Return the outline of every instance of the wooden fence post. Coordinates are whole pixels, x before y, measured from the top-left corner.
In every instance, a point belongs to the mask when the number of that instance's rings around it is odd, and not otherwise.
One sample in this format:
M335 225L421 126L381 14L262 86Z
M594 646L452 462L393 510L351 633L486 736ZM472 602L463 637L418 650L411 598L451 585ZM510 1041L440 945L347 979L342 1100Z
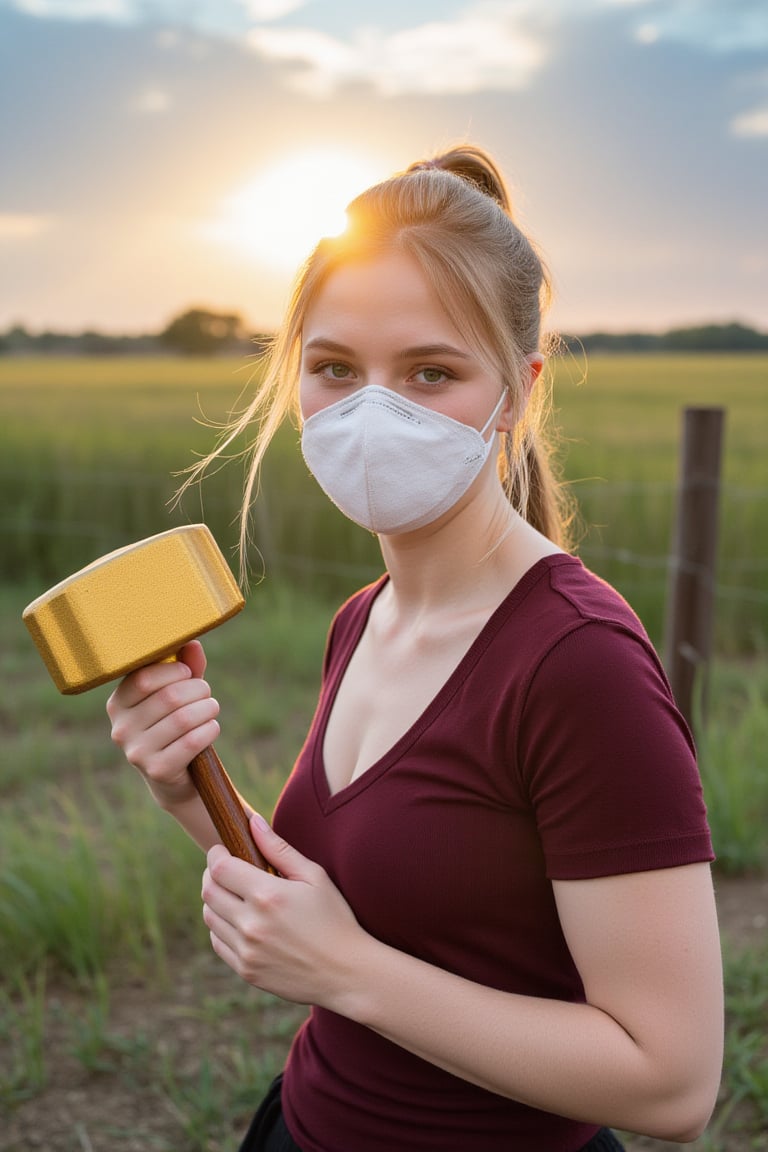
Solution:
M690 408L684 409L682 446L676 516L673 532L665 626L664 661L677 704L691 727L694 719L694 685L701 684L700 711L702 722L706 720L708 666L712 649L720 478L724 417L724 408Z

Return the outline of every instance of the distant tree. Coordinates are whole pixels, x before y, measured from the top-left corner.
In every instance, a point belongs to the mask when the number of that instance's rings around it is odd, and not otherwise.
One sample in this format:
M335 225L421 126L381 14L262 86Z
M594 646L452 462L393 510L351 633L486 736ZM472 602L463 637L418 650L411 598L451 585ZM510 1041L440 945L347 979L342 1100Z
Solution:
M33 338L24 325L16 324L7 330L4 336L4 340L6 351L10 353L28 352L33 345Z
M34 350L43 354L56 354L69 353L76 349L77 339L75 335L57 330L46 329L34 338Z
M652 333L632 331L622 332L592 332L579 337L565 337L566 348L571 351L591 353L651 353L669 352L692 353L768 351L768 333L761 332L737 322L724 324L712 324L673 329L660 333Z
M768 349L768 336L737 322L720 325L711 324L697 327L670 330L664 335L665 347L678 351L754 351Z
M119 339L94 330L86 330L79 335L77 343L78 352L91 356L103 356L119 354L121 350L121 343Z
M165 346L183 354L192 355L212 355L245 339L245 332L241 316L236 313L217 313L199 308L192 308L174 318L160 334L159 339Z
M659 349L662 339L658 334L628 331L615 333L607 332L595 332L586 334L579 338L570 338L568 344L569 348L578 350L583 349L586 353L601 352L610 353L653 352Z

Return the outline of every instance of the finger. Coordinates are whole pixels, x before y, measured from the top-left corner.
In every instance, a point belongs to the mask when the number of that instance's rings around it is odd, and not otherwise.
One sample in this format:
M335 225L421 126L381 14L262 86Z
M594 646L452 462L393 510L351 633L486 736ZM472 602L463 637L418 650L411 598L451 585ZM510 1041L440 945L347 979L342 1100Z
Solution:
M223 897L228 896L240 906L244 902L245 894L235 890L233 886L238 880L242 882L244 878L237 876L237 864L245 863L232 854L223 844L213 844L212 848L208 849L206 860L207 864L200 887L200 895L203 902L220 911Z
M207 858L208 870L213 880L224 889L238 897L243 901L252 901L271 891L270 884L275 882L277 878L261 868L234 856L221 844L216 844L209 850Z
M210 685L201 679L181 680L167 685L140 702L128 712L129 722L133 728L148 730L156 727L166 732L167 737L159 746L164 746L187 731L219 715L219 703L211 695Z
M212 949L217 956L222 960L238 975L242 976L239 958L236 952L213 931L209 931L209 937Z
M214 698L208 697L175 710L148 728L137 733L134 743L126 746L126 752L131 748L140 748L146 751L162 754L166 753L181 757L185 765L217 739L220 734L220 727L218 722L219 704Z
M198 678L203 678L207 664L206 656L201 642L197 640L193 640L184 645L177 654L177 660L188 667L193 677Z
M238 955L239 936L236 927L231 922L221 916L208 904L204 902L202 910L202 917L205 925L208 929L212 944L217 952L221 955L221 949L216 945L222 945L233 957Z
M259 813L251 815L250 826L254 842L266 860L283 879L300 880L312 883L317 881L322 871L315 863L304 856L279 836Z
M131 763L138 763L149 754L166 750L181 740L185 754L194 745L193 756L207 746L204 742L198 747L202 738L211 743L218 735L219 703L210 696L210 689L204 681L186 680L169 685L128 709L114 702L110 714L112 721L112 740L121 747ZM205 733L197 731L205 727Z
M111 714L112 710L119 708L132 708L151 695L168 685L192 678L191 672L187 664L174 661L148 665L126 676L111 695L107 703L107 711Z
M237 914L233 907L228 909L229 915L223 915L209 903L204 902L202 912L203 920L208 929L234 951L238 951L242 934L235 919ZM237 898L231 898L234 904ZM239 902L241 908L243 903Z
M199 641L192 641L182 646L176 660L164 661L147 665L126 676L111 695L107 703L108 714L113 708L120 707L130 708L169 685L191 679L202 680L207 662L203 648Z
M226 872L227 878L231 883L231 874L242 870L229 868L230 862L234 864L243 862L236 860L223 846L219 845L209 851L209 859L213 862L204 870L201 888L201 895L203 903L203 920L210 931L234 953L240 956L245 939L253 935L258 918L252 899L249 903L216 879L214 873ZM258 871L247 865L249 872Z

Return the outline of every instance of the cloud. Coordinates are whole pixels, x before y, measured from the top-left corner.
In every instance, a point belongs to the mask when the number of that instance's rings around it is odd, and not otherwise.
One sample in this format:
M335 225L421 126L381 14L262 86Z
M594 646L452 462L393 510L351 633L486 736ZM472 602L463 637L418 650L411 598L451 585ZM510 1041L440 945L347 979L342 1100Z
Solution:
M143 89L136 95L130 106L132 110L142 115L156 116L165 113L170 109L172 102L169 92L160 86L151 86Z
M252 49L264 57L289 66L289 84L306 95L323 96L350 82L368 83L382 95L425 94L440 95L517 90L527 87L550 54L550 46L556 43L564 22L588 25L607 11L623 12L626 38L647 46L663 42L721 54L758 51L768 45L768 11L763 0L578 0L551 0L545 8L536 0L479 0L450 16L407 26L401 13L399 28L350 23L348 31L336 35L321 24L319 13L311 24L252 28L246 37ZM252 0L266 10L302 0Z
M361 6L350 0L326 0L319 4L306 0L195 0L194 4L176 0L4 0L18 11L40 18L111 23L158 24L189 29L241 43L248 40L264 55L303 64L302 77L294 76L294 86L318 92L355 78L366 68L382 92L381 77L386 68L392 72L394 91L442 92L490 89L506 90L517 85L510 75L524 77L531 64L531 40L542 50L533 29L551 31L564 22L588 24L606 13L618 13L626 22L627 36L647 45L662 41L718 53L755 52L768 47L768 10L764 0L546 0L464 0L442 0L386 0ZM448 77L430 81L418 76L418 65L398 67L396 49L408 53L412 46L425 51L425 72L436 66L459 70L453 87ZM292 20L283 27L280 23L307 8L307 18L302 29ZM369 59L362 50L372 41L384 55ZM506 51L512 52L507 70L500 59ZM463 36L468 57L465 61L460 50ZM487 64L487 83L478 82ZM336 60L336 71L328 67L329 59Z
M385 96L408 94L463 94L486 90L507 91L525 87L547 56L543 41L522 30L503 5L476 8L453 21L432 22L390 33L372 27L357 29L346 42L311 28L252 29L248 37L251 48L262 56L293 65L290 82L293 87L311 96L325 96L344 83L367 82Z
M768 8L763 0L667 0L663 4L656 0L647 0L642 6L648 11L642 14L647 17L636 30L637 37L647 43L664 40L672 41L718 53L755 52L768 47ZM617 0L602 0L609 3Z
M281 35L282 56L255 56L245 48L250 0L215 0L215 22L209 0L130 0L135 20L73 17L96 7L71 0L45 4L49 19L24 15L8 0L0 0L0 106L11 110L0 122L0 217L0 326L19 317L37 325L149 329L193 298L248 311L257 327L275 323L288 286L248 264L239 250L203 242L192 228L259 168L313 143L375 149L388 172L467 134L489 147L511 179L522 218L550 256L558 284L557 325L571 331L623 323L658 326L739 313L768 324L766 264L755 257L755 241L765 215L768 70L752 49L721 51L667 33L660 16L683 7L682 0L373 0L325 0L280 16L260 0L263 21L249 30ZM748 14L740 0L721 0L736 29ZM659 28L656 43L638 43L634 31L644 24ZM322 102L286 88L288 79L310 91L327 90Z
M267 22L279 20L306 6L308 0L243 0L247 18L252 21L261 22Z
M135 18L135 5L133 0L14 0L14 6L24 14L42 18L53 18L61 20L86 20L97 19L110 21L129 22Z
M768 137L768 106L738 115L731 123L731 132L737 137Z

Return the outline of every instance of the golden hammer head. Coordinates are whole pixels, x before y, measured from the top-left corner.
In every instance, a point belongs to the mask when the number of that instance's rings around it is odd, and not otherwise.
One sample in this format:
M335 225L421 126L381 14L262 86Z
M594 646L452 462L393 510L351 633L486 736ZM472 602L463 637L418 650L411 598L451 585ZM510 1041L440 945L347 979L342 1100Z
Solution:
M76 694L124 675L138 667L174 656L183 644L223 623L242 609L245 603L239 588L210 531L204 524L173 529L110 553L50 589L27 606L22 617L58 689L65 694Z

